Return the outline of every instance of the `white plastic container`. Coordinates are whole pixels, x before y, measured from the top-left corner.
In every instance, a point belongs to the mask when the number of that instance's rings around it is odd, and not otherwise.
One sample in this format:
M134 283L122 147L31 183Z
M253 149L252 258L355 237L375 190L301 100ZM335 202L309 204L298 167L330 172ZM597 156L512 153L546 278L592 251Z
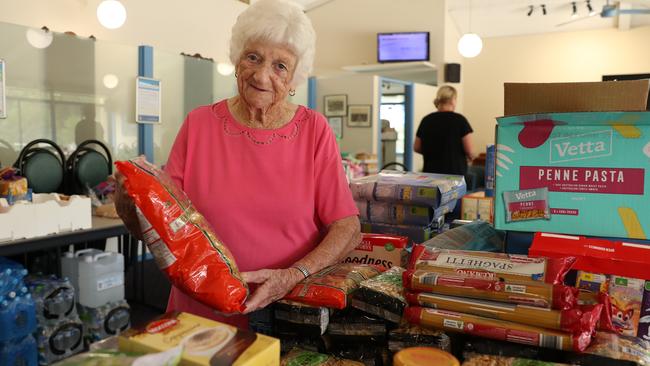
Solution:
M75 195L65 200L55 193L48 194L33 194L33 202L20 201L10 207L6 199L0 197L0 241L28 238L76 230L92 228L92 220L91 203L90 198Z
M80 256L89 255L94 255L104 253L103 251L96 249L84 249L76 252L70 252L72 251L65 252L61 259L61 274L63 278L67 278L73 286L76 292L79 293L79 277L78 275L79 261L84 259Z
M122 254L111 252L103 252L101 253L77 257L78 269L77 275L78 279L78 293L79 303L84 306L94 308L104 305L109 302L118 301L124 299L124 259Z

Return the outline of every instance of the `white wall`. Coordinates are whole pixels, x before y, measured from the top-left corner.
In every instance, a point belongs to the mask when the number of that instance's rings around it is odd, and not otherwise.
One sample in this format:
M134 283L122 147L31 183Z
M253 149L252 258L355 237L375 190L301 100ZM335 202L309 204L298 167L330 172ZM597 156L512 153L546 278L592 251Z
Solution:
M477 58L465 60L463 76L465 81L464 112L475 131L475 145L478 152L483 151L485 145L494 141L495 117L503 115L503 82L564 82L601 81L602 75L613 74L627 74L650 73L650 25L628 31L620 31L613 29L514 37L509 37L485 39L483 51Z
M323 75L341 71L340 67L348 65L373 64L377 62L376 45L376 34L380 32L423 31L430 31L430 59L432 63L439 64L444 60L444 24L445 0L411 0L407 1L381 0L341 0L330 2L306 13L311 19L317 34L317 44L315 64L315 75Z
M199 53L203 56L213 58L217 61L227 61L230 30L237 16L248 6L238 1L232 0L193 0L189 2L177 1L142 0L122 0L127 10L127 21L121 29L109 30L100 25L96 16L96 7L102 0L0 0L0 21L35 27L39 28L44 25L56 32L74 31L78 36L86 37L92 34L99 40L111 41L133 45L148 45L172 52Z
M413 122L414 126L414 139L421 121L423 117L436 110L433 104L437 90L437 87L423 84L416 84L414 86L414 118ZM423 165L423 159L421 154L413 152L413 171L422 171Z
M356 104L362 104L372 105L372 125L370 128L355 127L347 127L347 116L343 120L343 135L339 145L342 152L356 153L360 152L377 153L378 143L377 139L378 127L378 94L379 82L377 76L367 75L346 75L342 76L317 78L317 101L316 110L323 113L324 109L324 96L328 95L347 94L347 105Z

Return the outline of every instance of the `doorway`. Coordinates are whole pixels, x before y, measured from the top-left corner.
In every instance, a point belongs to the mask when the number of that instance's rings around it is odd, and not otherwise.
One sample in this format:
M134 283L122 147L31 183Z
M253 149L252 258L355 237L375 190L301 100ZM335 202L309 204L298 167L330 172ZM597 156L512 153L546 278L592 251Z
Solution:
M413 122L412 83L380 77L379 110L379 118L378 139L380 148L380 152L378 158L382 167L392 163L396 163L388 167L390 169L399 169L401 164L406 170L411 171L412 167L413 154L412 150L413 138Z

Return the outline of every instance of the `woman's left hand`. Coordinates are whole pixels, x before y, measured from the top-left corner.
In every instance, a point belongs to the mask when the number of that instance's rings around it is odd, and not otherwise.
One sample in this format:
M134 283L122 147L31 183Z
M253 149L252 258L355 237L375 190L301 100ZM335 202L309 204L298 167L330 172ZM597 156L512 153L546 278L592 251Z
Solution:
M243 280L247 283L261 284L247 300L245 304L246 308L243 314L247 314L265 307L275 301L282 299L297 284L304 278L300 271L291 268L287 269L279 269L275 270L267 269L241 273Z

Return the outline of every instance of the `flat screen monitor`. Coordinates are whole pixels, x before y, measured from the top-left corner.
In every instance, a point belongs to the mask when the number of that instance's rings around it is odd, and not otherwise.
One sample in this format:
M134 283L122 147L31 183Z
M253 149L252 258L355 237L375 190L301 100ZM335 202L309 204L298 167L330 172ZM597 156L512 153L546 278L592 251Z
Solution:
M429 32L401 32L397 33L377 33L377 54L379 63L390 62L425 61L429 61Z

